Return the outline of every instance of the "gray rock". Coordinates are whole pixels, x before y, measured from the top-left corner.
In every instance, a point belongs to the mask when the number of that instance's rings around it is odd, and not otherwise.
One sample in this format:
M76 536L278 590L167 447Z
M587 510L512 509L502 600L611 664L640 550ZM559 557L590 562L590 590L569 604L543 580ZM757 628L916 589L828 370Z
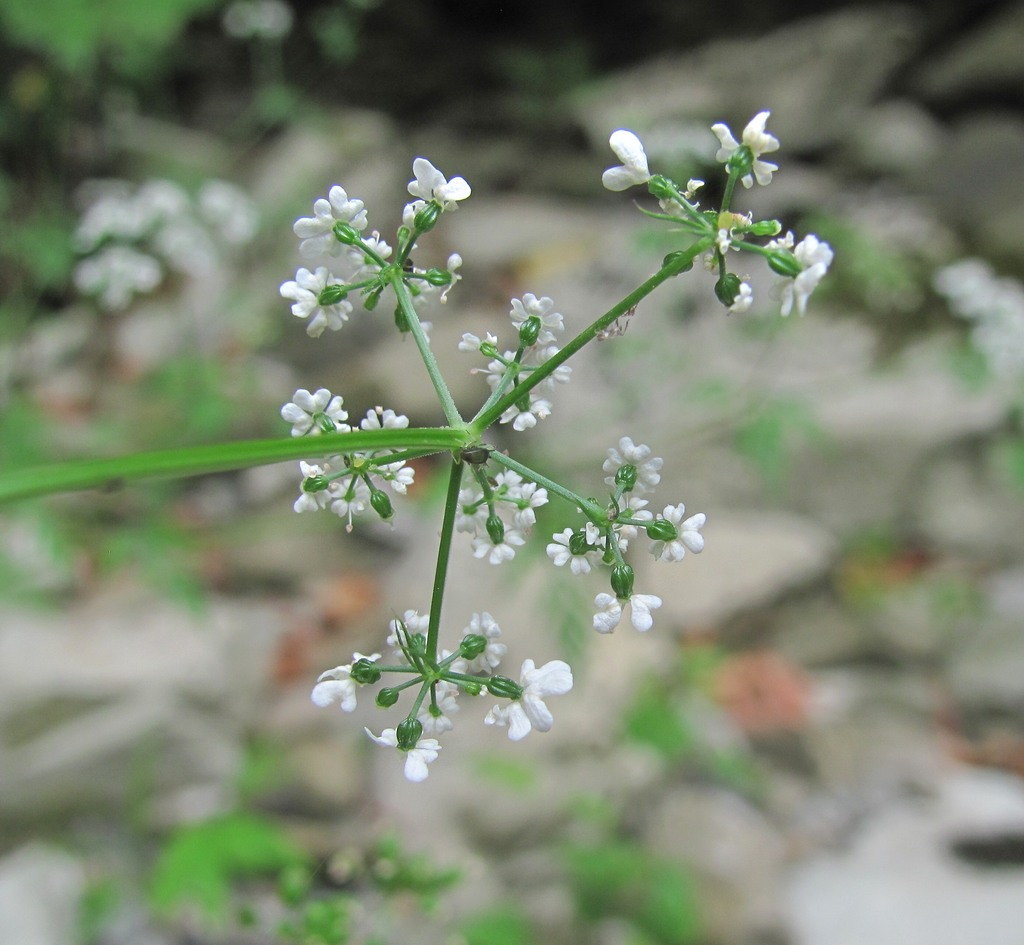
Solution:
M78 860L66 853L39 843L34 843L21 847L0 860L0 941L18 945L63 945L76 940L79 902L86 888L86 873Z
M981 870L954 857L949 841L962 835L966 825L973 832L981 825L1012 823L1019 830L1024 802L1019 782L1006 776L977 771L954 771L940 786L934 799L904 799L891 803L868 820L846 851L811 856L791 869L785 903L796 944L863 945L933 945L936 941L949 945L1016 945L1024 920L1024 874L1019 870Z

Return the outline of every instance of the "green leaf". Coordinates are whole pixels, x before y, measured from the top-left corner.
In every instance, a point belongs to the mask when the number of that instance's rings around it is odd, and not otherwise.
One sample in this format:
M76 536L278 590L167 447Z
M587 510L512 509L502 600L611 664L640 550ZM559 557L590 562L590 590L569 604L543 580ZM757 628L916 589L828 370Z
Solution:
M149 897L154 910L161 914L172 915L188 904L197 905L209 919L223 921L227 915L232 884L238 879L275 873L287 867L306 862L306 854L278 827L266 818L244 813L233 813L218 818L181 828L169 838L158 859L150 882Z
M516 906L499 907L471 918L461 926L460 931L466 945L532 945L536 940L536 934L529 921Z

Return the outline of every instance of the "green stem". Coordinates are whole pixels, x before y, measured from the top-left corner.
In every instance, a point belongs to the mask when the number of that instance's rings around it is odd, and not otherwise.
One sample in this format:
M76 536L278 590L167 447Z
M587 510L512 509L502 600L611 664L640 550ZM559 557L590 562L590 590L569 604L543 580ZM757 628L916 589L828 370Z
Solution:
M688 249L672 255L670 261L657 272L575 337L551 358L528 375L522 378L516 387L478 413L469 425L474 434L478 436L487 429L512 405L531 389L551 375L556 369L628 311L635 306L664 282L688 268L696 257L714 244L714 237L708 236L693 244Z
M439 539L428 626L426 646L426 658L433 665L437 665L439 629L448 566L453 536L463 469L462 460L455 460L452 465L446 494L444 514Z
M517 473L525 479L534 482L578 507L586 516L596 523L606 521L607 517L604 508L600 505L573 492L563 486L508 456L493 450L489 458L508 469Z
M411 300L408 288L404 283L401 271L397 270L389 274L389 281L395 293L400 308L416 344L449 425L453 427L463 426L464 422L455 404L452 396L445 382Z
M456 450L470 443L472 438L465 430L446 428L412 428L346 432L307 437L265 439L137 453L113 458L63 462L0 472L0 502L24 499L56 492L98 488L114 488L128 482L147 479L184 477L225 471L293 459L307 459L356 451L405 448L433 452Z

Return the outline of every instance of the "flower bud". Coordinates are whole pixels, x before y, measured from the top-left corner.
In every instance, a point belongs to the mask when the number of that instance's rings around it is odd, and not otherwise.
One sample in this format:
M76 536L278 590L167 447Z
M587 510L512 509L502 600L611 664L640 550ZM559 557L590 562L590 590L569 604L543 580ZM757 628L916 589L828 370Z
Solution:
M382 519L387 520L391 518L394 513L391 501L386 493L380 490L377 490L371 493L370 502L372 508Z
M623 491L629 491L633 489L636 483L638 472L636 467L631 464L624 464L617 469L614 478L614 483L617 487L621 487Z
M767 257L767 262L772 271L786 277L794 278L800 274L802 270L800 263L790 251L783 249L769 250Z
M662 262L662 268L667 267L675 262L684 255L681 251L670 253L665 256ZM691 259L686 266L679 271L681 272L689 272L693 267L693 263Z
M361 684L372 684L379 681L382 674L380 669L370 660L366 658L361 658L352 665L350 672L350 677L357 682Z
M422 733L422 725L417 718L406 718L398 725L396 733L397 737L397 746L399 750L408 751L415 747Z
M486 521L486 529L491 542L496 545L502 544L505 536L504 523L496 514L491 514Z
M493 358L498 356L498 350L495 344L489 341L483 341L480 346L480 352L487 357Z
M741 280L735 273L725 273L715 284L714 291L719 301L726 307L733 305L740 290Z
M330 481L324 474L305 478L302 483L302 491L308 493L313 493L329 489Z
M388 708L395 705L399 699L400 693L396 688L386 687L378 691L375 701L377 705L382 708Z
M424 233L430 230L435 226L441 211L441 207L437 202L432 200L417 212L414 218L414 224L417 231Z
M617 598L625 600L631 597L633 592L634 576L633 568L629 565L618 565L612 568L611 577L611 587Z
M332 284L326 286L320 293L318 297L318 303L322 306L328 306L336 304L345 299L348 293L348 287L340 284Z
M482 693L483 685L478 681L474 680L468 681L460 679L459 684L463 691L472 696L478 696Z
M343 221L337 221L331 229L336 239L343 244L348 245L355 245L359 243L361 239L359 232L349 224Z
M448 269L429 268L424 274L425 280L431 285L440 287L450 284L452 280L452 274Z
M726 163L726 167L730 174L734 174L740 177L746 176L752 172L754 157L753 152L748 145L742 145L733 152Z
M648 189L651 194L658 199L674 199L676 195L676 191L671 182L661 175L653 175L647 182Z
M535 344L539 335L541 327L541 321L536 315L531 315L524 321L519 330L519 335L520 345L524 347L529 347Z
M460 644L460 655L468 660L474 659L482 654L486 648L488 642L486 637L480 634L468 634L462 640Z
M649 538L660 541L674 541L678 536L677 530L671 522L665 519L658 519L645 523L644 527Z
M412 655L422 657L426 655L426 638L424 634L420 633L409 635L408 642L408 649Z
M410 330L409 323L406 315L400 306L395 308L394 317L394 322L400 333L408 333Z
M781 224L776 220L757 221L749 227L747 231L753 235L761 237L768 236L777 236L781 231Z
M317 426L320 431L326 433L334 433L337 429L334 421L324 412L317 412L312 415L313 423Z
M569 551L574 555L584 555L590 548L585 531L575 531L571 536L568 543Z
M521 698L524 690L520 685L513 680L505 676L495 675L487 679L486 684L488 690L492 695L503 698L516 699Z
M365 309L368 311L373 311L379 302L383 291L383 287L379 286L370 291L365 297L363 304Z

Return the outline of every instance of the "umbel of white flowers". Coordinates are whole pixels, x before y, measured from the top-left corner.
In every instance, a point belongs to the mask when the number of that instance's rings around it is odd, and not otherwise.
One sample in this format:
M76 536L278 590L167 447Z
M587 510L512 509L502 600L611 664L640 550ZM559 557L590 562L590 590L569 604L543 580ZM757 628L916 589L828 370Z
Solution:
M496 566L515 558L553 491L576 504L587 520L553 533L546 551L553 565L577 577L607 568L611 589L595 596L592 627L601 634L613 633L625 614L636 631L651 630L661 598L634 590L634 570L627 560L643 534L655 561L673 563L704 550L705 513L688 514L682 501L648 509L664 465L648 446L623 435L603 459L607 504L586 498L484 444L463 449L446 505L445 558L454 531L469 536L471 554ZM518 680L497 673L507 652L497 621L486 611L471 615L454 650L439 649L440 606L436 597L429 614L410 609L390 621L387 656L354 654L351 662L323 672L311 692L314 704L355 710L358 688L397 678L377 691L376 703L385 709L396 705L405 689L415 694L413 707L397 726L366 734L377 744L400 751L408 780L424 781L466 698L495 697L484 723L505 728L513 741L552 729L554 720L546 700L572 690L572 670L563 660L523 661ZM452 253L445 268L418 269L410 260L415 241L472 194L463 177L448 178L425 158L417 157L394 249L369 224L363 203L335 184L294 227L302 255L322 263L312 269L302 268L279 289L312 338L342 329L355 314L355 300L371 312L387 289L404 290L417 304L443 302L458 281L461 256ZM746 312L754 303L750 282L729 270L729 262L743 252L760 255L783 280L781 313L805 313L808 299L832 263L832 248L811 234L798 242L775 221L760 221L728 209L736 184L767 186L779 168L762 157L779 149L779 141L765 130L770 112L762 111L747 124L738 141L725 123L712 126L728 177L720 211L702 210L694 196L704 183L692 178L683 189L651 170L641 138L625 128L613 132L608 142L621 163L605 171L601 181L612 192L643 185L659 200L660 212L643 211L693 236L691 260L702 251L705 266L719 273L714 293L729 312ZM415 449L326 450L316 457L318 437L389 431L376 442L400 443L410 419L378 405L352 426L342 396L320 388L298 390L280 412L295 437L309 438L311 459L300 463L302 486L294 507L297 512L333 511L351 529L355 518L372 513L387 521L394 515L392 500L413 485ZM464 333L457 348L485 360L471 372L483 375L491 393L480 414L493 404L493 420L524 434L551 414L555 391L569 382L572 373L558 344L566 322L551 298L527 293L510 303L511 342L500 346L497 334ZM427 322L415 321L416 341L429 372L433 362ZM411 330L400 304L395 321L401 331ZM622 332L617 322L593 336L603 338ZM526 392L510 403L509 392L525 382Z

